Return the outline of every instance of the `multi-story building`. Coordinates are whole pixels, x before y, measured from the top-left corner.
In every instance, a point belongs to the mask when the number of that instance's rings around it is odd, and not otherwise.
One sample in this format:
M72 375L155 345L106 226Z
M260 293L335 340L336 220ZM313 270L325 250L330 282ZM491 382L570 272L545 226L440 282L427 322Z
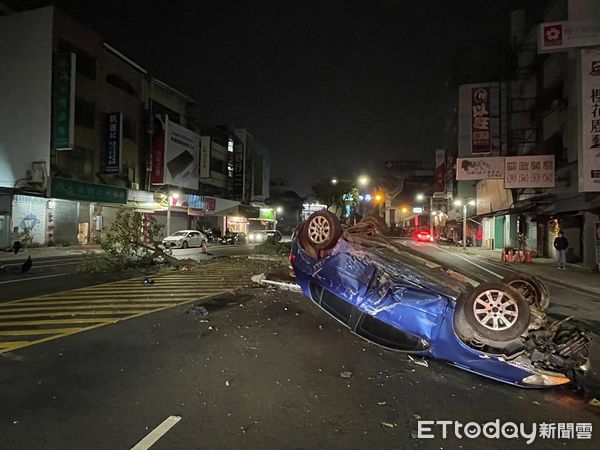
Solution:
M582 163L581 154L583 129L582 106L586 100L582 93L582 81L586 75L582 65L582 48L575 47L548 53L541 53L538 40L540 23L563 21L573 24L584 23L600 30L600 4L591 0L556 0L550 4L541 17L530 20L523 10L511 13L510 51L500 65L504 68L495 79L481 79L459 87L457 139L458 157L530 157L546 155L555 160L554 187L537 187L527 186L505 189L504 179L487 179L479 181L458 181L456 197L477 199L477 207L468 210L474 220L470 222L470 232L481 244L498 249L508 246L516 247L521 234L527 247L544 256L555 256L552 242L559 229L564 231L571 244L568 253L568 261L582 263L589 267L597 266L594 231L600 214L600 193L587 191L580 186ZM481 88L489 97L486 104L487 109L488 139L482 152L474 138L473 93Z
M96 33L54 7L0 15L0 59L4 62L0 75L0 200L0 245L8 246L10 230L15 226L26 232L25 239L33 243L70 243L100 241L120 208L127 205L154 216L162 223L166 221L167 202L173 190L179 193L179 200L172 202L172 229L195 227L200 216L213 214L217 223L237 207L237 216L258 216L259 208L250 208L250 201L268 198L268 156L246 131L241 139L232 131L224 131L216 127L207 134L199 119L197 101L150 75L139 65L108 44ZM236 184L235 149L243 156L238 163L244 182ZM245 201L249 206L240 214L239 201Z

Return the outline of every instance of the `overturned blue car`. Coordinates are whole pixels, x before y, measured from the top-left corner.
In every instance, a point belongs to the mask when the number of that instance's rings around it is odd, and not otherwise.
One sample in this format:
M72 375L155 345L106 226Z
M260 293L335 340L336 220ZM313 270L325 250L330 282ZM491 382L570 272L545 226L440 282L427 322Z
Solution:
M552 322L547 319L545 311L549 304L548 291L538 279L524 274L515 274L497 282L478 283L466 276L429 259L425 259L409 247L385 237L385 225L378 218L368 217L352 227L343 228L338 218L327 210L314 213L297 230L294 236L290 258L296 276L305 296L356 334L373 343L391 350L436 358L463 369L495 380L523 387L545 387L568 383L588 367L587 351L591 343L590 333L565 325L568 319Z

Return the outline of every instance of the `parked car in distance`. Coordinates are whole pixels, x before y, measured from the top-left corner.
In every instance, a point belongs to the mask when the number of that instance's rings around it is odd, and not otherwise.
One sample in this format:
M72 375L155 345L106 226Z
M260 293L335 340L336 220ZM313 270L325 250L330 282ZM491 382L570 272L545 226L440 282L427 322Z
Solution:
M272 238L276 242L281 241L282 237L282 233L277 230L257 230L251 231L248 235L248 242L253 243L259 243L264 242L268 238Z
M199 247L206 244L207 238L204 234L199 231L193 230L180 230L166 237L162 241L162 245L167 248L178 248Z
M219 239L219 242L224 245L230 245L245 244L247 241L247 237L245 233L241 232L229 232Z

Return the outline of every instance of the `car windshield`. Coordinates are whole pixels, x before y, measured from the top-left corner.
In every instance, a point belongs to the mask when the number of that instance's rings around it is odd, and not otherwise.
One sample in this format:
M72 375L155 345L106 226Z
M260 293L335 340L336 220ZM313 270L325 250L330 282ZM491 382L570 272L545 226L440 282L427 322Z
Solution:
M180 231L173 233L172 236L177 237L183 237L187 236L188 232L184 231Z

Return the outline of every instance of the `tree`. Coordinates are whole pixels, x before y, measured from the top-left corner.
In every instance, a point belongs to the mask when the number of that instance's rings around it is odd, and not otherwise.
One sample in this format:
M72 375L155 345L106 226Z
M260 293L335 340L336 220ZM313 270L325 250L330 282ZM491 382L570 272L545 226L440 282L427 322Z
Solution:
M340 180L335 184L331 183L331 180L324 179L312 186L313 194L318 201L326 205L328 209L333 208L335 213L340 216L345 214L345 204L350 203L354 207L358 202L358 190L349 182ZM344 200L344 195L346 194L350 196L350 200Z
M112 270L125 270L132 267L144 267L159 262L164 262L176 266L196 264L196 261L190 259L182 260L173 257L160 246L160 241L155 240L162 228L153 218L146 218L140 213L127 208L121 208L117 213L114 221L107 232L106 237L101 243L101 247L104 252L99 254L89 254L83 265L83 271L98 272Z

